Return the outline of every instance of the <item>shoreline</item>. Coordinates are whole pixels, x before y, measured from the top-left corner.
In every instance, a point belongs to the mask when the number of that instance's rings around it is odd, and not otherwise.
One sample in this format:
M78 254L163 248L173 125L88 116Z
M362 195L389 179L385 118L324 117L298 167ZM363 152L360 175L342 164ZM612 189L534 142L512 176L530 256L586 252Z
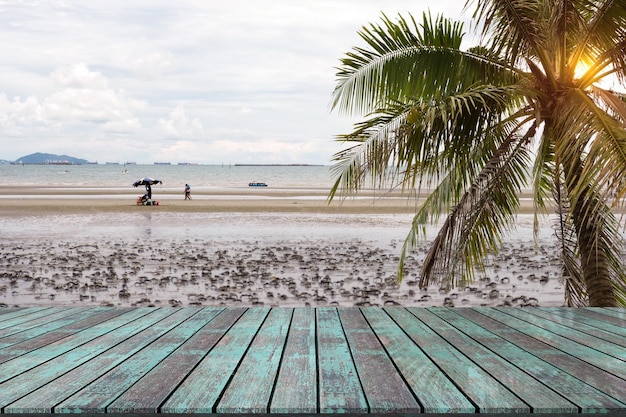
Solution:
M201 305L332 306L402 305L407 306L563 306L563 296L550 220L542 221L539 248L533 244L533 214L520 214L515 220L517 229L509 238L505 237L502 251L489 264L486 276L469 285L444 292L435 284L421 290L417 284L417 274L425 255L429 240L436 236L438 225L427 226L427 238L408 259L409 271L401 285L395 282L399 255L420 199L403 197L400 193L386 193L384 199L372 190L363 197L327 202L327 191L315 189L201 189L191 193L194 199L186 202L181 189L153 188L153 196L160 206L136 206L136 198L144 189L125 189L70 187L0 187L0 228L3 238L0 244L3 260L0 264L0 305L133 306ZM532 204L521 208L532 213Z
M414 214L428 195L424 192L419 195L398 191L384 191L372 189L366 189L354 196L336 196L332 201L328 201L329 191L321 188L260 188L249 187L231 188L205 187L192 190L192 200L185 200L182 190L169 188L153 187L153 200L159 202L159 206L142 206L136 204L136 198L144 193L143 188L134 189L103 187L9 186L0 186L0 215L14 217L53 214L75 214L99 212L114 213L160 212L199 213L231 212L236 213L317 213L340 214ZM529 195L523 193L518 214L530 214L534 212L534 207Z

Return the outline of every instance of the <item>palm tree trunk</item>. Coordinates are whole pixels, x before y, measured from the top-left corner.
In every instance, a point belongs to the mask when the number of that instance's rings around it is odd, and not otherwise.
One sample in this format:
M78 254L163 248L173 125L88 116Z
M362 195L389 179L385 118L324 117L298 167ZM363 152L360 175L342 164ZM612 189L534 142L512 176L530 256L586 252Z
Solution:
M610 276L609 260L607 254L599 243L601 234L604 226L601 216L591 216L587 214L593 212L592 207L602 203L595 201L590 189L586 187L578 196L578 202L572 205L572 218L576 231L582 269L590 306L597 307L611 307L618 306L614 291L613 283ZM582 169L580 159L576 164L576 168L572 170L574 178L566 178L568 193L571 197L573 185L578 183Z
M579 208L573 212L573 220L577 231L580 254L581 264L589 301L589 305L595 307L612 307L617 306L617 302L613 289L613 284L610 275L608 260L605 252L595 244L597 225L591 224L585 220L580 212L585 210Z

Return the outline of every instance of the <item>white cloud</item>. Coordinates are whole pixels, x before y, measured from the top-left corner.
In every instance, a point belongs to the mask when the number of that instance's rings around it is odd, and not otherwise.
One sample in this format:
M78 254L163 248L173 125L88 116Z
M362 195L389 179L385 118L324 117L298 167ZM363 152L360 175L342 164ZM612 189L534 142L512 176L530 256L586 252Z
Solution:
M144 54L137 57L132 60L132 68L137 76L152 80L157 79L173 66L174 56L171 52L165 51L158 51Z
M30 96L23 100L19 97L9 98L4 94L0 94L0 126L5 129L11 129L15 132L18 127L23 130L36 123L39 127L46 125L56 128L69 127L82 124L95 125L99 129L116 133L136 131L141 128L141 123L136 115L147 107L145 102L131 98L122 90L114 90L107 88L108 83L106 78L97 72L90 71L86 65L80 64L75 66L58 69L51 74L51 78L63 88L49 95L41 100L34 96Z
M204 132L204 129L200 121L196 118L190 120L187 115L183 105L179 104L174 110L169 113L169 120L159 119L159 128L165 137L186 138L197 138L202 136Z
M54 71L51 75L53 79L60 85L64 87L84 88L95 89L107 89L107 80L100 72L92 71L83 63L80 63L72 66L60 68Z
M1 3L4 24L0 28L0 56L9 57L0 69L0 136L24 138L19 141L4 141L0 146L0 159L14 159L37 150L60 153L89 152L93 154L74 156L97 160L135 160L140 163L176 157L202 163L237 162L238 158L271 162L328 163L336 149L332 137L351 130L351 120L329 113L328 106L340 57L361 42L356 31L368 23L379 21L382 10L390 17L410 11L418 19L427 7L452 17L461 17L458 0L444 0L417 3L409 0L320 0L312 2L239 0L225 2L190 0L172 2L104 0L24 1Z

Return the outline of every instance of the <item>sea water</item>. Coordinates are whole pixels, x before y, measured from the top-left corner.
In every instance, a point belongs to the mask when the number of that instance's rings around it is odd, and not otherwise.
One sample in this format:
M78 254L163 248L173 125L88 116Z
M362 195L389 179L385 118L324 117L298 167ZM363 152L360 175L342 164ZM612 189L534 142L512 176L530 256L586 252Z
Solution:
M333 182L330 166L292 165L263 165L259 166L243 165L184 165L94 164L84 165L0 165L0 186L33 185L67 187L130 187L136 180L146 177L151 177L162 181L165 187L182 187L189 183L193 188L227 188L248 187L249 182L261 182L275 188L320 188L329 190Z

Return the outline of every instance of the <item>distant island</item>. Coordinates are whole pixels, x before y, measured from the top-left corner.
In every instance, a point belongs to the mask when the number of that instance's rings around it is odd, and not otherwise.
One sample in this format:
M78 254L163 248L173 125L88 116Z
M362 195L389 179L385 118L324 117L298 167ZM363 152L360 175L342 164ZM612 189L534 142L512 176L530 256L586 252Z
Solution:
M66 155L61 155L46 153L40 153L38 152L18 158L18 159L10 163L17 165L33 164L46 165L75 165L92 164L87 160Z
M23 165L97 165L99 162L91 162L85 159L79 158L72 156L37 152L17 158L15 161L4 160L0 159L0 164ZM320 164L294 163L235 163L228 166L243 167L312 167L325 166ZM195 162L178 162L177 165L182 166L192 166L203 165ZM168 161L155 161L153 165L173 165ZM104 162L105 165L120 165L123 163L117 162ZM124 162L124 165L137 165L137 162ZM222 163L222 166L226 165Z

